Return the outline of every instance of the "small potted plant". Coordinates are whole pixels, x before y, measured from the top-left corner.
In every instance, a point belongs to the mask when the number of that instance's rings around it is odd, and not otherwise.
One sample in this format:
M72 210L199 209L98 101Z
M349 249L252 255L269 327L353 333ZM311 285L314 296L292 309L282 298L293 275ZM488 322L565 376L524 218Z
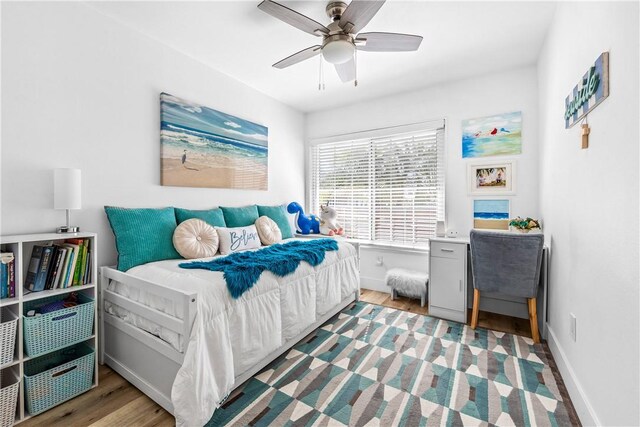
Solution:
M509 225L517 230L522 233L527 233L534 229L540 229L539 221L528 217L524 219L520 217L516 217L515 219L510 220Z

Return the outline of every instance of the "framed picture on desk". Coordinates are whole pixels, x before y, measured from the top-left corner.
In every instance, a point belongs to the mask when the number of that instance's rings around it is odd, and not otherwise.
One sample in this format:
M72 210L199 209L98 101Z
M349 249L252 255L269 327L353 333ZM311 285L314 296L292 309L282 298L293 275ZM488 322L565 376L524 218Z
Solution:
M473 200L473 229L498 230L509 230L510 205L510 201L506 199L482 200Z

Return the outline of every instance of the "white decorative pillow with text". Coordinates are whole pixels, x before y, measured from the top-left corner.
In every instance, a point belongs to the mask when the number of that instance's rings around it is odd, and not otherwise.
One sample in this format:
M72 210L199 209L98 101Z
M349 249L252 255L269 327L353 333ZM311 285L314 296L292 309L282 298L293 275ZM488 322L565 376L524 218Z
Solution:
M216 227L219 238L219 250L222 255L226 255L235 252L261 247L261 242L255 225L251 225L249 226L232 228Z

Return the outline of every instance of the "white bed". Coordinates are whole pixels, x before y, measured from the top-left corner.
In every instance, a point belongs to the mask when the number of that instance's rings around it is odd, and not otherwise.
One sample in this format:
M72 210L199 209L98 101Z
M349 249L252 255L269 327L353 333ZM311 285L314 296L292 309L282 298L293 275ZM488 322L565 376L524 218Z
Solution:
M102 360L174 415L178 425L205 425L219 404L230 392L358 297L359 280L356 250L349 243L339 242L339 250L326 252L325 260L315 268L303 261L295 272L285 277L278 277L266 270L254 287L235 300L229 295L222 273L196 269L182 269L177 265L185 260L161 261L135 267L124 273L108 267L101 267L101 277L103 349Z

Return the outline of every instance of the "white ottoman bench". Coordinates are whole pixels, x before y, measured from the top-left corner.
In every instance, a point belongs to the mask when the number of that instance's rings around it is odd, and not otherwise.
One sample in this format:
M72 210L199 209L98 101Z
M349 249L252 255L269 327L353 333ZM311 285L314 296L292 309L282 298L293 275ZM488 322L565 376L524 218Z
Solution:
M387 271L385 280L387 285L391 288L391 296L393 301L400 295L411 298L419 298L421 301L421 306L424 307L426 302L427 294L428 274L416 271L399 268L394 268Z

